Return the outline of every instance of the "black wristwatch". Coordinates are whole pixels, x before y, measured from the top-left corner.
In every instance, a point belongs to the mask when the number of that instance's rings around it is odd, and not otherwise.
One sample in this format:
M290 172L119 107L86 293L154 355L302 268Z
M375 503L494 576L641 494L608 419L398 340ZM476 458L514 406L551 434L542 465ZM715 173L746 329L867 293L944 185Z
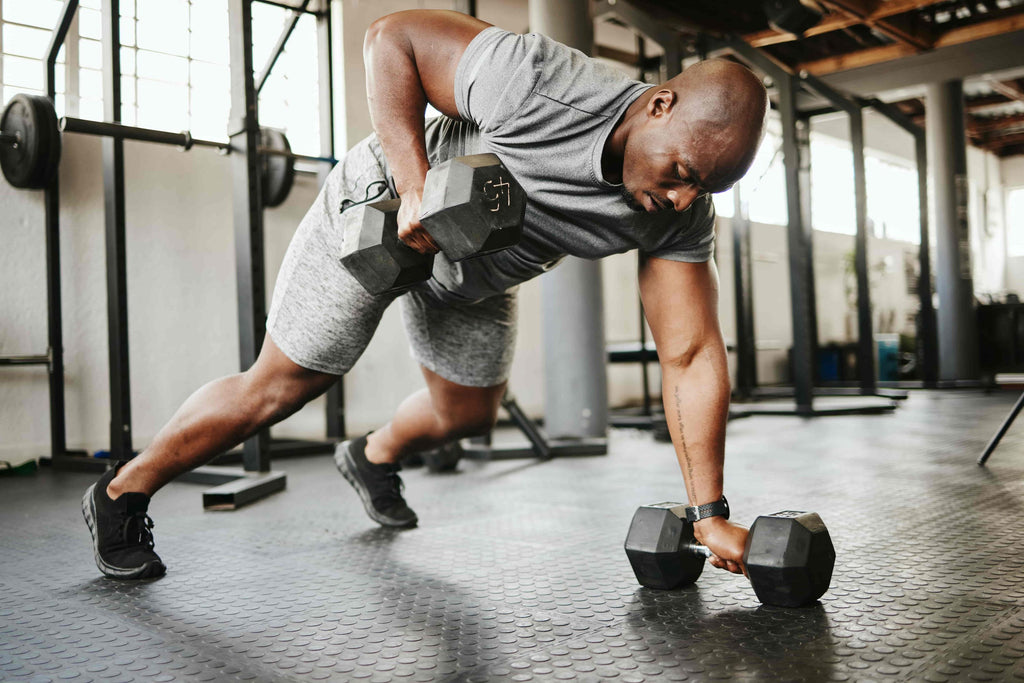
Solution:
M724 495L719 500L694 507L686 507L686 517L687 521L693 523L700 520L715 516L722 516L726 519L729 519L730 510L728 502Z

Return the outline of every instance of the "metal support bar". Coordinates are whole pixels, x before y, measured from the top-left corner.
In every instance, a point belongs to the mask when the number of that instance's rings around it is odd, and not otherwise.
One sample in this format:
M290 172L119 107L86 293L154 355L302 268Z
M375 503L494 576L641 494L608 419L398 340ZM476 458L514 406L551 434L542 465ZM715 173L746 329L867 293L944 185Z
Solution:
M746 400L752 397L752 393L757 386L757 368L756 338L754 329L751 242L751 233L750 222L746 213L747 205L742 199L742 182L733 185L734 201L734 215L732 219L733 261L735 300L737 364L737 381L736 394L741 399Z
M65 40L78 6L78 0L65 0L58 23L53 32L47 50L46 75L46 88L49 99L53 102L56 94L55 71L56 59Z
M38 365L49 365L51 360L49 355L31 355L29 356L16 356L0 357L0 366L15 366Z
M303 3L302 8L284 2L280 2L275 0L253 0L253 1L291 11L319 16L322 12L306 8L307 3Z
M868 230L864 141L862 106L859 102L841 93L804 70L799 75L805 87L825 98L848 115L854 174L855 216L856 231L855 242L855 270L857 285L858 341L857 371L861 389L865 395L873 394L877 387L873 342L873 331L869 281L868 254Z
M642 403L642 414L646 416L650 416L652 412L650 393L650 385L648 367L649 359L644 355L640 360L643 398ZM642 300L638 293L640 344L640 349L646 349L647 345L646 324L646 318Z
M1001 425L997 432L987 446L977 462L978 466L984 466L988 459L1024 406L1024 393L1022 393L1010 413Z
M51 459L55 462L66 453L66 427L64 371L59 219L59 177L55 177L44 193L46 270L47 291L49 364L49 403ZM56 94L55 69L57 56L69 30L78 6L78 0L65 0L58 24L51 35L51 41L48 47L45 71L47 95L52 103Z
M324 2L324 10L317 18L316 24L317 40L318 103L319 121L320 153L322 157L334 159L335 153L334 112L333 94L334 89L332 21L331 2ZM345 399L344 376L326 392L326 436L331 439L343 439L348 435L345 417ZM334 166L324 166L318 168L318 184L322 188Z
M256 93L261 92L275 65L280 55L287 43L298 22L306 11L309 4L310 0L303 0L301 6L292 9L292 15L284 28L271 52L267 62L259 76L256 80Z
M543 459L548 459L552 456L550 447L546 440L537 428L534 422L528 418L519 406L511 392L506 392L501 401L502 406L527 438L537 456Z
M230 151L230 147L227 143L204 140L193 138L188 132L176 133L125 125L118 122L102 122L70 117L62 117L59 122L60 130L64 132L93 135L177 146L187 150L194 146L203 146L215 148L226 152Z
M870 99L865 103L914 136L916 164L918 171L920 231L918 295L919 299L918 330L918 346L924 386L928 388L936 388L938 381L938 337L936 313L932 297L928 191L928 163L925 130L896 107L877 99Z
M129 459L133 455L131 425L130 384L127 295L125 220L124 158L123 138L107 137L102 142L107 288L109 381L110 389L110 450L112 458L119 460ZM119 123L121 114L120 0L102 0L103 31L103 79L105 116L115 124Z
M233 218L236 255L236 272L238 301L240 365L243 372L255 362L264 339L266 306L263 220L259 156L256 152L261 140L257 114L258 102L253 76L251 0L228 0L231 77L231 147L241 153L232 156L233 178ZM270 470L269 430L263 429L244 443L244 470L251 472L266 472Z
M119 123L93 121L71 117L62 117L59 122L59 129L64 132L119 138L129 140L170 145L180 147L187 151L197 146L214 148L223 153L231 153L234 148L228 143L193 138L189 132L178 133L124 125ZM256 147L257 154L289 157L296 160L322 163L335 165L338 161L331 153L324 156L306 155L275 148Z

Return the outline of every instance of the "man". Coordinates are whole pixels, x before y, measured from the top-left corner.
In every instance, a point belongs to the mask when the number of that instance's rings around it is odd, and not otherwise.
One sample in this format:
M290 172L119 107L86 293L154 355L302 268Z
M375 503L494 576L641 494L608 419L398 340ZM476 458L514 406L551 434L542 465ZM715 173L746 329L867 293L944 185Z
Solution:
M723 497L722 469L729 386L725 349L717 318L717 275L712 257L714 212L709 193L726 189L747 171L761 138L767 106L765 89L754 75L739 65L715 60L698 65L659 87L639 83L543 36L510 34L469 16L447 11L406 11L384 17L370 26L364 46L368 97L375 135L357 144L336 167L294 236L276 284L261 355L247 372L213 381L193 394L141 455L103 475L82 500L99 568L108 576L129 579L159 577L166 569L154 551L148 500L166 483L292 413L335 383L358 359L394 295L370 296L340 265L345 226L355 204L400 196L399 235L405 243L424 254L437 248L417 219L427 168L452 156L495 152L525 188L529 199L522 242L509 250L455 264L438 254L432 278L399 297L413 353L421 365L428 388L405 399L389 423L367 436L341 444L334 459L374 520L389 527L414 526L418 519L402 497L397 461L401 455L490 430L506 385L515 335L515 286L553 267L566 254L589 258L640 249L639 286L663 371L665 409L691 505L711 505L695 526L697 538L711 548L713 565L739 573L746 530L729 522L718 501ZM427 102L446 116L423 123Z

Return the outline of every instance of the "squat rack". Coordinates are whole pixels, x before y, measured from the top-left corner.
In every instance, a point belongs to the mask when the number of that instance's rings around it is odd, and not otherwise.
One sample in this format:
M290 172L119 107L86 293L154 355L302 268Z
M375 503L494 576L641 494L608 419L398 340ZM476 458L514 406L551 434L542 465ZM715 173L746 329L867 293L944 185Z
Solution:
M258 92L269 76L299 19L305 14L315 15L317 28L321 155L314 156L283 153L296 159L326 163L318 173L321 185L334 162L333 103L333 76L330 2L319 10L309 10L310 0L303 0L300 6L268 0L228 0L231 77L231 112L228 144L194 139L188 132L179 134L121 125L120 0L102 0L104 105L107 121L97 122L67 117L61 120L61 130L102 136L107 278L108 340L111 417L110 457L121 460L132 457L125 239L124 139L182 146L207 146L231 153L241 370L254 364L265 335L266 295L265 290L263 208L261 201L260 154L283 154L259 147ZM284 473L270 475L271 451L290 454L330 451L335 440L345 435L343 384L341 380L327 393L327 442L271 442L267 429L244 442L242 472L220 468L201 468L186 479L225 485L204 494L204 506L229 510L285 487ZM1 358L0 365L48 364L49 372L52 465L66 469L93 469L106 466L79 451L69 452L66 447L59 246L59 187L56 178L45 190L48 324L48 352L44 355ZM257 84L253 71L251 3L257 1L292 11ZM55 101L55 61L78 8L78 0L65 0L48 48L45 71L47 97Z

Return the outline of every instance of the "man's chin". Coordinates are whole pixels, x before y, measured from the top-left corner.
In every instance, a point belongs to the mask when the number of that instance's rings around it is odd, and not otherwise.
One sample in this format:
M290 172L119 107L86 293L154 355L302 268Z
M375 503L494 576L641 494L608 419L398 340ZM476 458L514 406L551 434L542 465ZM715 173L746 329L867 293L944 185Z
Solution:
M632 193L623 186L621 189L621 195L628 208L636 212L646 212L646 208L638 201Z

